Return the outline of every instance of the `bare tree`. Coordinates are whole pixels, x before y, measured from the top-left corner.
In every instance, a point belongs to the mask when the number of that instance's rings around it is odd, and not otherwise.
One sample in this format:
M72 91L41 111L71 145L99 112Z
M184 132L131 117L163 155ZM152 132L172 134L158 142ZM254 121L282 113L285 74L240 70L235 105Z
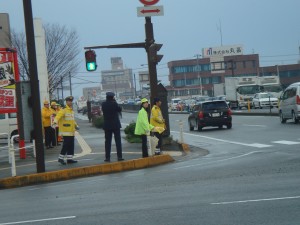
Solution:
M61 80L73 73L78 69L79 61L77 57L79 53L79 38L77 32L74 30L70 30L65 26L61 26L57 24L44 24L46 44L45 42L46 50L47 64L49 84L49 90L50 96L54 92ZM26 45L26 37L23 32L19 33L12 31L12 45L17 49L18 55L19 67L20 73L20 77L24 80L28 80L30 77L28 66L27 50Z

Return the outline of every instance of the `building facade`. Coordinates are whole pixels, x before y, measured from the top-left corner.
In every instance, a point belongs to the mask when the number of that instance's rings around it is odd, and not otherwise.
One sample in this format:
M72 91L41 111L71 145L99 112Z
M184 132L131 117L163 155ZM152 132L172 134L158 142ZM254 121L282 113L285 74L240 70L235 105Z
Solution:
M133 75L132 69L124 68L122 58L120 57L112 57L111 60L112 69L110 70L105 70L101 71L101 78L102 76L101 85L101 89L103 92L112 91L115 93L118 98L123 99L131 98L134 96L134 92Z
M282 86L285 87L294 82L300 81L300 64L271 66L267 67L260 67L259 56L258 54L253 54L243 55L243 47L240 45L232 45L230 46L225 46L213 48L204 48L202 51L202 55L196 55L197 58L186 60L179 60L168 62L170 86L167 86L168 94L169 99L177 97L188 98L199 95L203 95L214 96L214 84L220 84L225 82L225 77L232 76L264 76L279 75Z

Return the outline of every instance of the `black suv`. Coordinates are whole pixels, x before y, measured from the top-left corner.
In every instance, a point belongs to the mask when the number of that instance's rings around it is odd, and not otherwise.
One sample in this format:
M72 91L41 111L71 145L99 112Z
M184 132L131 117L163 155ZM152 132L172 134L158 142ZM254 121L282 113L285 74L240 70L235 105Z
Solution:
M225 100L210 100L212 101L207 101L196 104L190 112L190 114L188 118L189 127L190 131L195 130L193 129L197 127L198 131L201 131L203 127L205 127L209 126L222 128L224 124L228 129L232 128L232 113Z

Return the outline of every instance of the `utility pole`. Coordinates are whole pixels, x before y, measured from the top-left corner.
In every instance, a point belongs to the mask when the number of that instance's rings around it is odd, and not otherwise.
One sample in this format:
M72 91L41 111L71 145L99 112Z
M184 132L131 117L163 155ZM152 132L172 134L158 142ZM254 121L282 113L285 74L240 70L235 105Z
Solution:
M197 54L195 55L197 59L197 72L198 76L197 74L198 78L200 87L200 91L201 95L203 95L202 86L202 80L200 76L199 60L199 57L202 55Z
M71 73L69 71L69 79L70 93L71 97L72 95L72 86L71 77Z
M152 104L155 96L154 95L156 92L157 94L157 75L156 62L153 62L153 60L151 60L150 47L155 41L154 38L153 25L151 21L151 17L145 17L145 30L146 38L145 42L146 44L146 48L148 60L149 79L150 83L150 105Z
M134 72L134 92L135 98L137 98L136 89L136 77Z
M34 136L36 148L36 160L37 172L40 173L45 172L44 144L43 143L43 134L41 120L42 122L41 114L40 95L38 75L37 67L36 52L34 36L33 20L31 0L23 0L23 6L25 23L26 33L27 47L29 67L30 77L31 94L32 100L32 107L34 130Z

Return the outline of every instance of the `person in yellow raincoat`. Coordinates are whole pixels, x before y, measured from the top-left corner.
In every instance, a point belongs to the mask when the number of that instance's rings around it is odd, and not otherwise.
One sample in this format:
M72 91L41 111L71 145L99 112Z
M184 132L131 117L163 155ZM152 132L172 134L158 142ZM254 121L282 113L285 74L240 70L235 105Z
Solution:
M55 113L50 109L49 105L49 101L45 100L44 103L44 107L43 107L41 112L42 118L42 124L44 129L44 133L45 143L47 149L52 148L56 145L55 136L53 129L51 126L51 116Z
M60 153L57 161L63 165L67 165L64 159L66 155L67 157L67 163L78 163L76 162L78 161L73 159L74 153L75 130L79 129L79 128L75 120L75 117L74 112L72 107L73 101L73 96L70 96L65 99L66 101L66 107L58 112L54 120L53 126L56 126L56 124L59 124L59 135L63 135L63 145Z
M151 110L150 123L152 125L158 128L163 128L161 129L162 131L166 129L165 121L164 119L160 108L162 103L160 99L158 98L154 98L154 104ZM157 155L162 154L162 149L161 151L162 143L162 132L159 132L157 129L155 132L154 130L154 134L158 139L158 143L156 147L155 154Z

